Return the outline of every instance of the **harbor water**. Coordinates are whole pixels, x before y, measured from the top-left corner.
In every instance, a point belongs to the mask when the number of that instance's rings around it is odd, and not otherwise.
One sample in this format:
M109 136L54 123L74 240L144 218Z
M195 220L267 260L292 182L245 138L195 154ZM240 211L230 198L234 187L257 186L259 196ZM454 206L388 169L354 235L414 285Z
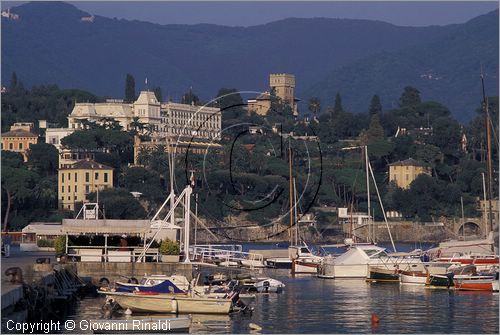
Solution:
M397 283L367 283L363 280L342 280L322 279L310 276L289 277L284 270L274 270L274 277L287 285L284 294L259 294L254 303L254 311L250 314L238 314L227 316L193 315L192 333L249 333L249 323L255 323L263 328L262 333L492 333L499 333L499 293L457 291L441 289L428 289L424 287L401 285ZM101 318L101 307L104 302L104 298L82 299L70 319L78 320L96 320ZM371 313L376 313L380 319L380 323L371 325Z
M499 293L458 291L443 289L430 289L422 286L402 285L398 283L368 283L360 279L321 279L311 275L291 276L287 270L266 270L265 274L286 283L285 292L280 294L259 294L252 304L254 308L252 313L225 316L193 315L192 333L250 333L249 323L254 323L262 327L262 333L457 333L499 333ZM105 298L85 298L77 304L74 314L67 317L77 322L81 320L97 320L102 318L101 307ZM372 323L371 318L373 312L381 319L378 323ZM155 317L172 317L172 315L155 315ZM130 318L145 317L138 314Z

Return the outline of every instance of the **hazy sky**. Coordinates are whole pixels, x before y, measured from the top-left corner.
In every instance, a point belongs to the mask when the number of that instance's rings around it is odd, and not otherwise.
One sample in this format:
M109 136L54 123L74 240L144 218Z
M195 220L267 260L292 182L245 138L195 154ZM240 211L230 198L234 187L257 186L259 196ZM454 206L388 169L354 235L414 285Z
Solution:
M82 10L101 16L140 20L163 24L174 23L194 24L199 23L211 23L223 25L230 25L247 26L261 24L289 17L320 17L370 19L385 21L398 25L413 26L440 25L455 23L462 23L472 18L498 8L499 1L388 1L380 2L376 1L342 2L290 2L286 1L274 2L211 2L207 1L189 2L166 2L158 1L154 2L96 1L92 2L78 1L72 3ZM2 2L2 8L8 8L25 2Z

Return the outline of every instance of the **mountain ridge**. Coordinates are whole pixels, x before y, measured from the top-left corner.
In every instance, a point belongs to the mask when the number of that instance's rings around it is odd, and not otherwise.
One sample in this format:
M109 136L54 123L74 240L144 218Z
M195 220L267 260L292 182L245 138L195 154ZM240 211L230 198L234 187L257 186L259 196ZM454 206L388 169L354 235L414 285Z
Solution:
M432 26L428 27L403 27L380 21L319 18L290 18L251 27L232 27L210 24L185 25L175 24L164 25L134 20L108 18L96 15L93 23L80 21L81 17L91 15L70 4L58 2L51 3L35 2L12 8L12 12L20 14L18 22L2 18L2 83L8 81L12 71L16 71L20 79L26 84L56 83L62 87L77 87L105 96L121 97L123 93L125 74L130 72L135 76L138 90L142 88L143 79L147 78L152 86L160 86L165 95L177 100L190 87L206 101L214 96L220 87L232 87L242 90L262 91L268 89L268 73L289 72L296 74L297 95L304 100L309 99L311 88L324 81L329 74L368 58L385 53L391 54L408 48L426 45L460 29L461 25ZM333 97L336 92L331 91L323 96ZM307 111L307 106L302 102L301 111ZM366 91L363 96L377 93ZM355 103L351 109L359 111ZM405 86L403 77L399 85Z

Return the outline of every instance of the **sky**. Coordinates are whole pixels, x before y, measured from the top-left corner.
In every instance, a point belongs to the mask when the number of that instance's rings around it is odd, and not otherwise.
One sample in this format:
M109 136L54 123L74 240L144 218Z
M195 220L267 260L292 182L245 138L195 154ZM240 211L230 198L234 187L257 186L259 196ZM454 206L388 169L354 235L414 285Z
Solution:
M83 10L95 15L145 21L162 24L189 24L208 23L232 26L249 26L262 24L290 17L308 18L313 17L343 18L379 20L402 26L417 26L442 25L465 22L475 17L497 9L499 5L499 1L349 1L324 1L316 2L288 1L260 2L198 1L171 2L159 1L140 2L134 1L84 1L72 2L68 1ZM2 9L18 5L26 2L2 1Z

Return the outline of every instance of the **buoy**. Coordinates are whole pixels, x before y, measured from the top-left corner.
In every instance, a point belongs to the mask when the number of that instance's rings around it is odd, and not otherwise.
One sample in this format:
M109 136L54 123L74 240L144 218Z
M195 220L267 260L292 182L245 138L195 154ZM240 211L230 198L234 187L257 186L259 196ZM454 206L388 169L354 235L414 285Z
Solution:
M131 312L130 308L127 308L125 312L125 315L132 315L132 310Z
M378 324L380 321L380 319L376 313L372 313L371 318L372 325L373 324Z
M263 328L258 325L254 323L249 323L248 327L252 330L258 331L263 330L261 329Z

